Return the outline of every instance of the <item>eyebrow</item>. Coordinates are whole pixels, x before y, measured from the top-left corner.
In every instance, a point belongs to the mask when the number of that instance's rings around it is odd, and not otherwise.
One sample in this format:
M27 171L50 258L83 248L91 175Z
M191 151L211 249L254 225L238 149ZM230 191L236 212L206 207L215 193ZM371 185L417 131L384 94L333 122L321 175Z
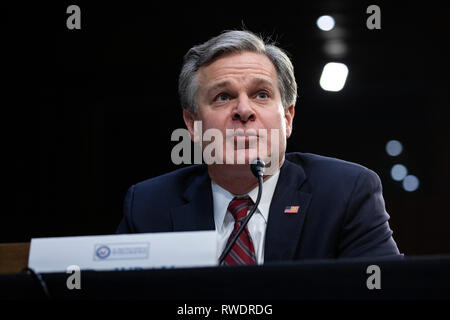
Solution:
M223 81L215 84L208 88L206 92L208 94L215 90L225 87L229 86L232 83L229 81Z
M258 85L268 86L272 88L273 88L273 83L270 81L266 79L262 78L255 78L251 80L253 86L260 86Z
M260 78L253 78L251 81L252 86L257 86L261 85L268 86L271 88L273 88L273 86L272 82L266 79ZM207 89L207 94L211 93L212 91L226 87L232 84L231 83L231 82L226 80L226 81L219 82L213 85Z

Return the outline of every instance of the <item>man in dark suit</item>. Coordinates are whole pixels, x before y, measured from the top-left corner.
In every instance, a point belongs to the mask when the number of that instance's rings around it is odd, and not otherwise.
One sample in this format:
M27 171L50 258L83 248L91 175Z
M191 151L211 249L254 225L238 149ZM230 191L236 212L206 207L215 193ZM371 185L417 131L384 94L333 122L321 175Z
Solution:
M353 163L306 153L285 154L287 137L291 136L297 91L292 63L282 50L247 31L229 31L190 49L185 57L179 81L179 89L184 119L192 140L200 142L204 150L212 143L200 139L210 129L221 134L213 140L221 146L215 149L214 161L188 167L136 184L129 189L124 206L124 217L118 228L118 233L126 233L216 230L218 256L238 229L256 200L258 182L249 169L249 162L258 156L271 166L264 178L261 200L253 216L224 261L228 265L251 264L285 260L361 257L401 256L393 239L385 209L380 179L373 171ZM201 132L196 131L197 123L201 123ZM244 162L235 161L241 155Z

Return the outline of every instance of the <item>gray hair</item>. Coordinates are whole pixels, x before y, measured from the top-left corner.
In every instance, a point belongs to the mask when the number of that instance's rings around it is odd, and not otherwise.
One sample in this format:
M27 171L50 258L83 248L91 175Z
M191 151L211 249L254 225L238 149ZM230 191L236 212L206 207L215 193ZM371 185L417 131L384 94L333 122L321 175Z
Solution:
M244 52L253 52L266 55L272 62L277 72L278 82L282 103L285 109L295 104L297 97L297 85L295 79L293 65L286 53L274 44L265 42L262 38L248 31L226 31L202 44L192 47L184 57L182 69L180 73L178 91L182 108L186 109L195 113L197 108L196 95L198 87L197 78L197 72L200 67L205 66L213 62L221 56L225 54Z

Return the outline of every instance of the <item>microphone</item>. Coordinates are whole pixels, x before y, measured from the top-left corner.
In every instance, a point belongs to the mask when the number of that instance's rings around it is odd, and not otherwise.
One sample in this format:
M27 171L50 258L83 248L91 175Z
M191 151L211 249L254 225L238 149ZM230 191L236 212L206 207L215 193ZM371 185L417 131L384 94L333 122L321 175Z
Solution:
M253 174L258 180L258 192L256 202L255 204L247 215L245 219L240 227L231 240L225 248L221 255L219 259L219 266L221 265L242 232L248 223L250 219L256 210L261 198L263 185L263 176L265 167L265 163L261 159L257 158L251 162L250 167Z
M251 170L254 176L258 178L263 176L265 168L265 164L260 158L256 158L255 161L254 159L250 165Z

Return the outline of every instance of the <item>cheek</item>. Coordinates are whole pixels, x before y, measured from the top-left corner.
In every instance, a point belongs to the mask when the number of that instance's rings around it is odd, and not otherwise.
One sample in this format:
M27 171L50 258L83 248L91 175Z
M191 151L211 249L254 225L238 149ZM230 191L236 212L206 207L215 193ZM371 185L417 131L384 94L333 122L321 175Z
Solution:
M226 117L223 113L224 112L205 111L201 116L201 120L203 125L203 129L205 130L215 128L213 129L218 129L222 131L223 127L225 129Z
M269 116L270 125L268 126L271 128L277 129L281 131L285 132L286 128L286 120L284 116L284 113L282 113L279 111L277 112L275 112Z
M199 118L200 121L202 121L202 128L201 132L202 136L201 138L203 142L203 147L205 147L214 141L218 141L215 138L223 140L219 144L223 145L227 142L226 137L226 128L227 120L223 113L219 112L213 112L203 112Z
M283 112L278 113L276 118L277 120L276 128L278 129L278 144L279 148L284 149L285 146L288 133L286 122L286 119L284 115L284 109Z

